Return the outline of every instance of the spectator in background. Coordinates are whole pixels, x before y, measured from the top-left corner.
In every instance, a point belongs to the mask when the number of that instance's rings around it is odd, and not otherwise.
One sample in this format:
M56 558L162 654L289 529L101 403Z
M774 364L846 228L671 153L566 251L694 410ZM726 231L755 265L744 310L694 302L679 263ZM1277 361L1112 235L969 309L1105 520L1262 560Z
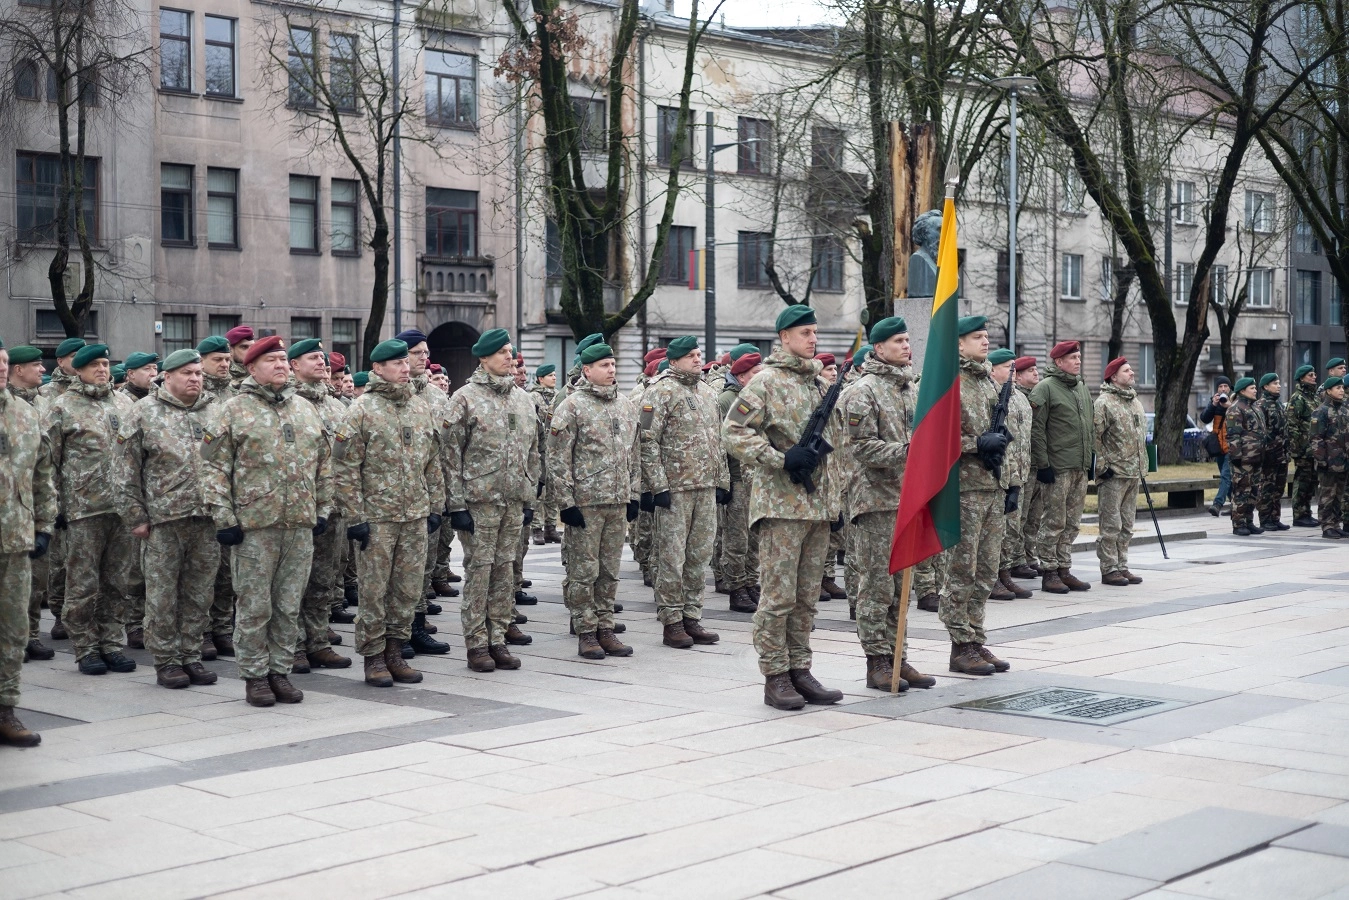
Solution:
M1210 432L1204 440L1204 446L1211 459L1218 464L1220 475L1220 483L1217 495L1208 510L1211 515L1218 518L1229 496L1231 485L1231 479L1226 432L1226 416L1232 390L1230 381L1224 376L1219 376L1215 385L1215 391L1210 402L1200 416L1202 423L1211 424Z

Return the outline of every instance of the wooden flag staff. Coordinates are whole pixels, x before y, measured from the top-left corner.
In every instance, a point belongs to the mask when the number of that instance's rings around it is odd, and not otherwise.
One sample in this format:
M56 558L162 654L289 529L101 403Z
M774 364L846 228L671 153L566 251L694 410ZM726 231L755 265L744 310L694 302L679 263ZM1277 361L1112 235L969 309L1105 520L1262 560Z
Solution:
M894 647L891 686L891 694L897 694L901 668L903 648L905 637L909 599L912 585L913 567L905 567L902 573L897 615L896 638Z

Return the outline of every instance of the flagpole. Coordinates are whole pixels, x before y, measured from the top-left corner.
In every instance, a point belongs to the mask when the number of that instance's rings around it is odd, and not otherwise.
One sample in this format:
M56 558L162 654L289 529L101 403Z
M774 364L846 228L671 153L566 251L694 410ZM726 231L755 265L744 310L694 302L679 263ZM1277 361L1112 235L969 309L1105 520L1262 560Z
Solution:
M891 694L897 694L902 662L902 650L905 638L908 608L913 576L913 566L903 569L897 617L896 637L893 655Z

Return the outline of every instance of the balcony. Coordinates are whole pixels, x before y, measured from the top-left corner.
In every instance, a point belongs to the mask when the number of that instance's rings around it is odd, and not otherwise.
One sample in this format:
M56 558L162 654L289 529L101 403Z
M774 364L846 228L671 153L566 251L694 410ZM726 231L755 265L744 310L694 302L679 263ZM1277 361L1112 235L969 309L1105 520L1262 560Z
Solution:
M481 306L492 304L496 297L494 260L489 258L441 259L422 257L420 261L420 272L418 294L423 302L465 304Z

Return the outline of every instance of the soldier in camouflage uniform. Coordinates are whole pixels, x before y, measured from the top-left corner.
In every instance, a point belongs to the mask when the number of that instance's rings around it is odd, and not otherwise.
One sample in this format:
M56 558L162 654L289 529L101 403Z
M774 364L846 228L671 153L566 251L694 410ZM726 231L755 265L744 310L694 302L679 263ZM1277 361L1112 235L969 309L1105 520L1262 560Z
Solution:
M1293 525L1300 527L1317 527L1320 523L1312 514L1311 504L1318 487L1316 463L1312 454L1311 429L1312 418L1319 403L1316 397L1317 392L1316 373L1312 366L1304 365L1295 370L1294 391L1286 407L1289 454L1296 467L1293 479L1292 499Z
M629 541L634 557L642 572L644 586L649 587L655 586L651 555L652 533L654 514L653 496L643 482L642 495L640 499L638 518L629 530ZM657 374L657 368L665 361L666 348L658 348L647 352L644 357L645 367L637 385L627 396L635 409L640 410L645 392Z
M687 336L673 340L667 348L668 371L650 385L644 394L640 414L643 481L656 508L654 539L657 617L664 627L663 644L680 649L717 642L720 636L701 627L705 575L715 539L716 506L730 500L730 477L720 438L720 420L715 392L702 381L701 354L695 337Z
M62 621L66 581L66 566L67 528L64 517L58 517L49 552L46 557L48 576L47 594L48 606L54 618L51 636L53 640L64 640L68 638L68 632ZM45 428L45 416L51 405L73 383L77 383L78 379L72 366L74 354L86 344L81 338L67 338L58 345L56 352L57 367L53 371L48 382L39 389L39 396L45 403L43 412Z
M535 405L542 432L545 436L551 427L550 422L555 407L557 376L556 365L546 364L535 368L534 381L528 392ZM544 493L532 527L532 538L535 545L543 545L547 543L561 543L562 538L556 527L557 507L549 494L549 484L545 481ZM547 471L546 453L541 465Z
M1145 411L1136 396L1134 371L1125 358L1121 357L1107 363L1101 390L1094 404L1096 463L1095 471L1098 497L1099 525L1097 552L1104 585L1119 586L1142 583L1142 579L1128 570L1128 549L1132 535L1139 485L1147 470Z
M831 527L842 527L842 488L833 472L833 461L797 444L825 391L815 356L817 325L813 308L798 304L783 309L775 323L781 347L765 361L765 368L746 385L723 423L723 438L728 451L746 465L755 466L750 499L751 527L758 526L762 593L751 634L765 681L764 703L778 709L799 709L806 703L830 704L842 699L842 692L824 688L811 673L810 633L814 623L824 553ZM829 421L824 438L834 447L843 446L844 436L838 411ZM816 491L808 493L803 482L812 479Z
M822 578L819 601L824 602L847 598L847 592L837 584L835 578L840 556L843 552L848 529L847 521L838 531L831 531L822 572ZM839 368L836 358L833 353L818 353L815 358L822 363L821 377L827 385L832 385L837 379ZM843 454L838 459L843 460L847 454ZM841 472L847 465L840 465Z
M31 407L41 423L48 401L39 394L44 372L40 349L29 344L9 349L8 392ZM31 584L29 604L29 634L24 650L24 660L52 660L56 652L42 642L40 631L41 608L47 597L49 552L31 561Z
M202 645L202 660L213 660L219 656L233 657L234 653L233 638L235 600L230 569L230 547L217 544L212 536L212 543L219 547L220 561L212 588L212 599L208 619L208 628ZM224 336L211 336L200 342L196 348L202 359L203 381L203 394L209 397L214 406L210 413L213 417L224 402L237 393L229 373L233 359L228 341Z
M849 557L857 566L856 613L857 633L866 657L866 686L888 692L891 687L902 575L890 573L889 562L899 499L898 485L902 483L917 402L917 374L913 368L907 325L901 317L888 317L874 324L869 335L872 348L862 365L860 378L844 390L840 400L848 430L848 447L854 472L846 486L846 503L852 535ZM936 682L907 663L907 635L903 639L899 688L932 687Z
M1260 514L1260 527L1266 531L1289 531L1291 526L1281 522L1281 501L1287 487L1289 452L1287 418L1280 400L1281 384L1276 373L1267 373L1260 378L1256 405L1264 421L1266 434L1257 485L1257 508Z
M160 360L157 354L140 351L129 354L123 364L126 372L126 380L122 390L135 400L143 399L154 391L156 387L154 381L160 370L158 364Z
M1025 493L1026 482L1031 481L1030 460L1030 447L1033 411L1024 394L1014 387L1009 393L1009 407L1005 424L1012 437L1001 472L1001 484L1005 493L1006 531L999 554L1000 562L997 582L989 599L1000 600L1025 599L1032 596L1032 592L1021 587L1013 578L1011 568L1024 561L1021 549L1024 545L1021 524L1020 506ZM1014 376L1015 357L1011 350L1001 348L989 354L992 379L1000 395L1003 385Z
M1090 585L1071 574L1072 545L1079 533L1094 442L1094 426L1092 398L1080 374L1082 362L1081 345L1076 341L1061 341L1050 350L1051 362L1045 377L1031 392L1030 401L1033 408L1032 446L1032 466L1042 487L1043 509L1039 538L1039 556L1043 567L1042 590L1058 594L1090 590Z
M265 707L278 702L299 703L304 695L288 681L297 644L300 600L311 569L314 537L324 533L334 508L329 442L313 405L296 397L288 382L289 368L281 338L271 335L254 343L243 360L248 373L236 394L216 411L203 439L203 491L217 530L216 541L231 548L232 581L237 597L237 619L234 641L240 677L245 681L245 700L251 705Z
M590 659L632 655L633 650L616 637L613 616L621 553L627 524L637 518L641 480L641 462L636 409L617 391L615 362L610 346L602 343L589 346L581 355L583 377L552 413L547 439L548 491L557 500L566 529L567 574L563 593L578 640L578 655Z
M466 383L450 397L450 408L439 433L447 454L447 491L450 520L465 547L465 579L460 613L470 669L481 672L520 668L520 662L506 647L506 634L513 621L514 562L526 509L535 501L540 474L534 406L526 394L516 388L513 375L514 359L507 331L493 328L480 337L471 351L481 364Z
M412 391L407 343L399 340L384 341L371 352L372 370L366 393L352 406L335 434L334 467L338 505L350 522L345 535L359 543L358 569L361 599L356 625L355 648L364 659L365 683L380 687L420 682L423 677L403 660L402 646L412 635L414 616L424 625L424 615L415 611L422 592L422 574L428 538L441 527L445 491L439 445L426 399Z
M1238 380L1234 390L1236 396L1226 415L1226 428L1232 483L1231 497L1233 533L1242 536L1264 533L1262 529L1253 522L1253 513L1256 505L1258 481L1266 439L1264 419L1255 403L1257 386L1253 378L1245 377Z
M1349 469L1349 407L1345 403L1345 388L1341 376L1330 377L1321 387L1322 402L1314 414L1310 430L1311 446L1319 477L1318 514L1324 538L1337 540L1348 536L1344 529L1343 501Z
M227 331L225 337L229 347L231 358L229 373L232 389L237 392L248 375L247 369L244 362L256 338L255 332L251 327L244 325L239 325Z
M752 468L743 466L737 458L727 453L727 463L731 486L731 498L729 503L721 507L722 569L730 595L730 611L752 613L757 610L758 571L758 536L749 528L749 502L751 490ZM743 388L763 367L760 355L752 345L742 344L731 350L733 361L724 386L718 397L719 416L723 421Z
M153 655L158 685L173 689L216 683L218 677L201 665L202 635L209 621L210 590L220 558L215 529L201 489L201 446L212 400L203 393L199 353L186 349L173 352L164 362L164 385L135 404L124 418L119 433L118 509L142 554L146 588L145 646Z
M73 363L75 354L87 344L82 338L66 338L58 346L55 352L57 367L53 370L49 383L43 385L39 392L42 397L53 400L79 381Z
M1013 547L1007 561L1012 579L1030 579L1041 578L1045 573L1041 568L1038 553L1038 536L1042 521L1044 505L1044 486L1038 479L1032 466L1018 500L1018 508L1013 515L1017 520L1015 527L1009 519L1009 534L1014 530L1021 542L1019 546ZM1041 378L1036 357L1018 357L1014 363L1015 373L1015 393L1026 400L1026 406L1030 406L1029 397ZM1033 436L1033 411L1032 407L1032 440Z
M513 618L518 617L518 605L537 605L538 598L524 590L533 583L524 577L523 562L530 545L530 527L533 522L533 510L525 514L516 556L513 565L513 573L516 586L514 597ZM540 482L536 487L535 505L540 502L545 492L542 458L545 432L536 418L536 438L541 458L540 465ZM514 378L517 389L527 395L528 373L522 353L516 352ZM525 635L514 623L508 628L507 643L511 645L527 645L532 643L532 636ZM566 562L565 547L561 554L564 567Z

